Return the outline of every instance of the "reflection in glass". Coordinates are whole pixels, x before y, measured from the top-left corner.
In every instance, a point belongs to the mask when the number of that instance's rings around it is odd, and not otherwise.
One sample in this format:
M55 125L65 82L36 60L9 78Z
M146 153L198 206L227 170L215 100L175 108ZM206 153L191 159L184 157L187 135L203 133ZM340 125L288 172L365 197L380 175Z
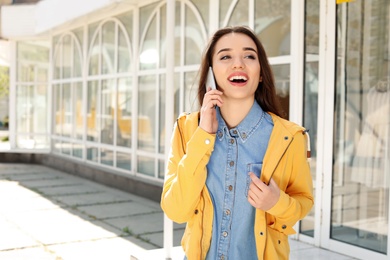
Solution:
M116 33L115 26L116 28L114 21L109 21L111 22L106 22L102 27L102 35L101 58L101 64L102 66L101 71L102 69L101 74L111 74L115 72L114 67L115 69L115 31Z
M131 170L131 155L126 153L116 152L116 167L126 170Z
M53 93L54 91L53 99L53 103L55 107L54 116L54 133L60 135L61 133L61 126L63 121L63 117L64 117L62 108L61 91L62 88L61 85L53 85Z
M242 1L237 1L233 11L233 13L231 13L227 12L223 14L221 12L220 27L225 26L227 20L228 20L228 24L226 25L233 25L231 26L238 25L249 25L249 15L248 11L249 1L247 0L240 0ZM231 5L233 1L230 1L232 2L228 5Z
M124 31L120 30L119 29L118 40L118 57L117 55L118 61L118 71L119 73L126 72L130 71L130 70L132 66L132 61L130 58L130 50L125 36L126 36Z
M157 119L156 119L154 123L152 123L153 127L152 128L155 133L156 129L158 129L157 135L153 134L154 137L157 141L159 147L159 151L158 152L163 154L165 149L165 116L166 100L165 102L166 96L165 94L166 90L165 86L166 84L166 79L165 75L160 75L159 99L159 115ZM157 127L155 125L157 124Z
M156 116L158 112L158 105L156 89L158 86L156 82L156 76L151 75L149 76L140 77L139 84L139 92L138 123L138 148L149 151L155 151L155 146L153 140L153 124L156 120Z
M75 83L74 88L75 86L74 94L75 92L74 105L75 117L74 121L75 127L75 136L76 138L81 140L83 135L83 128L84 130L83 123L84 118L83 105L82 107L83 101L83 92L82 83L78 82L80 83Z
M156 17L153 17L153 18L150 25L147 29L147 31L144 39L141 39L143 42L141 49L139 60L140 60L140 67L142 70L147 69L152 69L156 68L159 63L159 59L157 42L156 35Z
M87 140L92 141L98 141L98 127L96 115L97 113L97 109L98 85L98 81L90 81L92 82L88 82L87 101Z
M290 30L291 10L291 1L277 0L275 1L262 0L258 1L255 1L255 25L254 30L262 42L269 58L271 57L290 54L290 36L291 28Z
M331 238L382 253L387 253L389 197L390 147L390 90L389 77L390 73L389 40L390 21L389 16L390 2L383 0L364 1L364 4L354 3L338 5L337 12L338 29L337 68L337 82L335 100L335 131L334 150L331 233Z
M100 94L101 102L101 110L99 114L100 122L101 123L100 130L101 128L100 135L100 139L102 143L109 144L113 145L114 131L114 122L115 104L115 100L116 94L115 96L114 80L102 80L101 83L101 96Z
M61 67L62 73L61 78L70 78L71 76L71 69L73 66L72 62L73 64L72 57L73 57L72 52L73 52L72 47L72 43L70 35L67 35L63 37L62 44L62 53L61 51L62 56L61 61L62 65Z
M83 152L83 146L82 144L74 143L73 142L72 150L72 154L73 156L78 158L82 158Z
M196 15L190 7L186 7L186 14L185 21L186 25L185 30L185 47L184 56L185 54L184 61L185 65L198 64L200 61L200 55L204 47L205 38L203 39L201 27L198 22ZM176 48L175 55L176 57L180 57L180 48ZM179 35L174 36L177 40L177 44L180 44L180 39ZM176 63L179 64L181 63Z
M165 175L165 161L163 160L158 160L158 178L163 179L164 179Z
M63 115L61 129L63 137L64 136L70 137L73 130L72 120L73 116L72 108L71 103L71 89L70 84L63 84L62 89L62 105Z
M87 147L87 160L94 161L94 162L98 162L98 148L94 147Z
M116 144L119 146L131 147L131 142L132 112L131 114L132 106L132 84L131 78L123 78L118 80L117 103L117 129L118 127L117 136L117 140Z
M100 149L101 151L100 156L101 164L112 166L113 166L114 158L114 152L110 150L106 149Z
M156 159L142 156L138 156L138 161L137 159L138 166L138 170L137 172L154 177L155 173L155 161Z
M197 85L198 79L198 73L196 72L189 72L185 73L184 96L184 111L185 111L189 112L198 110L198 102L197 98L198 84ZM179 99L178 93L176 94L175 92L175 99ZM179 115L183 111L178 111Z
M279 98L280 99L284 115L284 118L288 119L289 115L289 108L290 86L290 66L289 64L285 64L283 65L273 65L272 68L273 71L275 76L276 92L276 93Z

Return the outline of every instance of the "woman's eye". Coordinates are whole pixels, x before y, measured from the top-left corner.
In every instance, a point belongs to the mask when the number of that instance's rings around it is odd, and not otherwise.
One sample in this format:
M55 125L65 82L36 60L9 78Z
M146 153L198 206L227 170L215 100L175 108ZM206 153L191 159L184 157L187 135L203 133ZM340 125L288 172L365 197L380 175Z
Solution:
M250 59L256 60L255 59L257 58L253 55L248 55L244 57Z
M230 56L226 55L224 56L223 56L219 59L223 60L226 60L230 58Z

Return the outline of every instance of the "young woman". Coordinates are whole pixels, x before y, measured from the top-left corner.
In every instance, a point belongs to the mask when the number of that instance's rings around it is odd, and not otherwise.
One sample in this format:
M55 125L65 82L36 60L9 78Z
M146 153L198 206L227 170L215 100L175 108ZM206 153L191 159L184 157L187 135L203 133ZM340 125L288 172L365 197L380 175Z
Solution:
M182 245L187 259L246 259L288 259L290 250L287 236L295 233L293 226L309 212L313 205L312 182L307 156L307 140L304 128L281 118L281 112L276 93L273 75L261 42L248 27L229 27L218 30L214 35L205 51L200 72L200 79L198 90L199 112L180 115L175 125L161 202L162 208L169 218L178 223L187 223L185 232L182 239ZM209 86L205 87L207 73L210 65L214 73L217 89L213 91Z

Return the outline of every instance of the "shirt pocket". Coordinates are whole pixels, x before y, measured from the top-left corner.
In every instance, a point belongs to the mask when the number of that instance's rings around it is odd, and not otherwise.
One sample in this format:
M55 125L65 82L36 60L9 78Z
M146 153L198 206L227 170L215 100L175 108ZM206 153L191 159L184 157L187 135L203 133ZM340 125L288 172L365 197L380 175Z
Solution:
M253 172L259 179L261 175L261 171L263 163L249 163L250 164L247 164L246 182L245 195L247 198L248 194L249 188L251 181L251 179L248 173Z

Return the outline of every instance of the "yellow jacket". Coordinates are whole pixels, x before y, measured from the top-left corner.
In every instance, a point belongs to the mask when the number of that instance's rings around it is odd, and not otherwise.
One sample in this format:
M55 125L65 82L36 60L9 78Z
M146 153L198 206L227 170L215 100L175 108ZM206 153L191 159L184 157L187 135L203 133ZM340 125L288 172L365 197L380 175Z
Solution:
M189 260L205 259L211 243L213 216L214 211L210 195L206 186L207 171L206 166L213 150L215 139L215 134L210 134L198 127L199 113L183 114L177 119L174 129L161 201L161 207L168 217L176 223L187 223L181 244ZM271 114L274 124L267 151L264 157L261 177L262 181L268 183L271 177L275 180L281 190L279 199L276 205L268 211L256 210L254 228L258 259L272 260L277 259L288 259L290 250L287 236L295 233L293 227L296 222L304 218L313 206L312 181L307 157L306 140L303 128L293 123Z

